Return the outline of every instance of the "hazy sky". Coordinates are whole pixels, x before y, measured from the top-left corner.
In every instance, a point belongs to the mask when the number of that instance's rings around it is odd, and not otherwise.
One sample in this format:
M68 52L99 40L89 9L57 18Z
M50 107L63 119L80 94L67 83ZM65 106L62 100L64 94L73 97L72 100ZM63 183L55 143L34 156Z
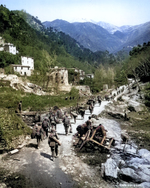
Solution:
M68 21L84 19L97 21L102 21L113 24L117 26L128 25L136 25L150 21L150 0L0 0L0 4L6 5L9 10L24 10L28 13L39 18L42 22L47 21L51 21L57 19L62 19Z

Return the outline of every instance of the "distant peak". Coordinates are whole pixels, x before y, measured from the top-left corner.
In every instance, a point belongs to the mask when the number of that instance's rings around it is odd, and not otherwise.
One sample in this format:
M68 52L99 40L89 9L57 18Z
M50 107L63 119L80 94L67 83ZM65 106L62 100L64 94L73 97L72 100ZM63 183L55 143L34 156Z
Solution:
M97 23L91 19L81 18L76 18L74 19L73 19L69 21L70 23L79 22L83 23L86 22Z

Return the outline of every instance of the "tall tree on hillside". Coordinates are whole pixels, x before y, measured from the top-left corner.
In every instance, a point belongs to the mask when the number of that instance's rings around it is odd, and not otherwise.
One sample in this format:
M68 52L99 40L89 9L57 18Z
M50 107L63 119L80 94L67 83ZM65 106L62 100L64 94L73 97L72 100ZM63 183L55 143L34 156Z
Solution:
M103 65L99 65L101 66L95 71L94 79L94 83L95 87L102 89L104 84L108 84L108 85L110 88L113 84L114 86L115 73L116 75L114 68L110 67L104 67Z

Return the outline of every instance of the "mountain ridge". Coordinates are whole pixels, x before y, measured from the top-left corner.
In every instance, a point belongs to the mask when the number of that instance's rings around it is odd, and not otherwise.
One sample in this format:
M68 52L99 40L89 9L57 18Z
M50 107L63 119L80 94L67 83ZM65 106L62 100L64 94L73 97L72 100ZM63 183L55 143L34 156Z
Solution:
M94 52L99 51L104 51L106 50L111 51L115 50L118 45L119 44L121 43L117 37L113 36L105 29L100 26L97 25L90 22L79 23L79 22L70 23L66 21L57 19L51 22L43 22L42 24L46 27L52 27L59 31L61 31L69 35L77 41L86 48L88 48ZM102 45L98 45L101 43L103 43ZM107 38L107 40L104 39Z
M63 20L58 19L51 22L47 21L42 23L45 27L52 27L59 31L61 31L69 35L86 48L87 48L94 52L99 51L109 51L110 53L114 53L123 49L127 51L130 51L133 47L143 43L146 42L150 41L150 22L146 22L146 23L133 26L126 25L122 26L119 27L108 23L102 22L92 23L95 21L89 22L73 22L71 23L64 20Z

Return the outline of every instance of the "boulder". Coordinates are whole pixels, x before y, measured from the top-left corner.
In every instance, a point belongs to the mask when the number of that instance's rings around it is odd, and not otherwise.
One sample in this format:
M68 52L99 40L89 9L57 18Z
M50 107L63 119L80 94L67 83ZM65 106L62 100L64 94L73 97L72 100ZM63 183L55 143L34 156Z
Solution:
M128 105L133 107L137 113L138 112L144 110L144 105L138 102L133 100L129 100L128 103Z
M147 160L150 162L150 151L149 151L146 149L141 149L138 151L138 155Z
M148 174L148 175L144 173L143 169L140 170L139 168L138 174L140 182L150 182L150 174ZM150 172L150 171L149 170L149 172Z
M143 163L139 164L138 162L136 163L126 164L126 167L122 168L121 169L119 172L120 177L124 180L132 181L140 183L143 182L150 182L150 165L144 165ZM139 162L141 162L140 160Z
M108 112L108 116L109 115L117 119L121 119L124 118L124 113L110 112Z
M136 155L137 151L137 147L133 145L125 144L124 147L124 152L132 155Z
M150 164L148 160L143 158L135 157L134 158L130 158L132 159L127 162L129 164L127 165L137 166L137 164L140 165L140 164L143 165L149 165Z
M106 164L105 162L104 167L105 177L110 177L116 179L118 178L117 173L118 175L118 170L117 163L115 162L116 161L111 158L109 158L108 160L107 158Z
M131 168L122 168L119 172L119 177L124 180L127 181L141 182L139 179L139 177L136 173L135 170L134 170Z
M150 182L144 182L140 184L139 183L139 187L144 188L149 188L150 186Z

